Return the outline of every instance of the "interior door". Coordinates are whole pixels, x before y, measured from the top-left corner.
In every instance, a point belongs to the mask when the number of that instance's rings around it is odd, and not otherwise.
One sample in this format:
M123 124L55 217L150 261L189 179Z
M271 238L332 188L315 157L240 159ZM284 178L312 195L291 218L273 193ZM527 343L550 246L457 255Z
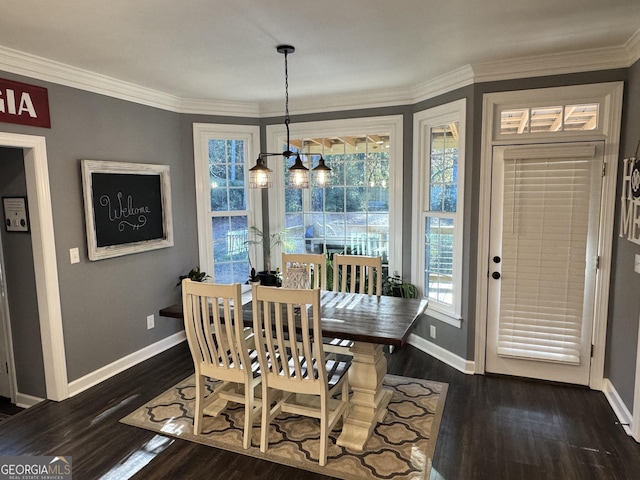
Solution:
M491 217L487 333L486 371L577 384L589 385L589 376L597 267L603 156L603 142L574 143L494 147L492 163Z

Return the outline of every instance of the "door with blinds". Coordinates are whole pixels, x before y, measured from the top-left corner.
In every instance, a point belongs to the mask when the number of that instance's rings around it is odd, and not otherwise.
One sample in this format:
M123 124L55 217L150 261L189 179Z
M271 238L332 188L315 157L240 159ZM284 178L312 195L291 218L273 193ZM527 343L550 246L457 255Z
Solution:
M589 385L589 378L597 267L603 156L603 146L601 142L494 147L492 177L486 370L490 372L578 384Z

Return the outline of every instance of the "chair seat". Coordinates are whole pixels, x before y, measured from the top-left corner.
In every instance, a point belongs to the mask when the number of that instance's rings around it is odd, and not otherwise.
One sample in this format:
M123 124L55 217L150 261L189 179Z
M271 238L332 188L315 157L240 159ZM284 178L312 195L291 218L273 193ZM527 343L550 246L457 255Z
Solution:
M328 388L331 389L340 382L341 379L349 369L351 363L351 359L342 360L328 359L325 363L327 375ZM306 360L302 355L299 358L302 374L302 378L309 378L309 370ZM296 374L294 361L290 360L288 364L289 368L289 375L294 378ZM312 370L313 370L313 378L318 380L318 365L314 362ZM281 374L285 374L282 371Z

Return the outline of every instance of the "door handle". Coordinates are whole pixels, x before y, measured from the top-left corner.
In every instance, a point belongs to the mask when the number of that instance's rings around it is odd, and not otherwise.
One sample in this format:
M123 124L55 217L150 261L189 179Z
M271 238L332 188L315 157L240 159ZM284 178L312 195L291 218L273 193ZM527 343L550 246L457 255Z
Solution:
M500 273L496 271L491 274L492 278L496 279L496 280L500 278L501 276L501 274Z
M494 256L493 258L493 262L497 264L501 262L501 257L499 256Z

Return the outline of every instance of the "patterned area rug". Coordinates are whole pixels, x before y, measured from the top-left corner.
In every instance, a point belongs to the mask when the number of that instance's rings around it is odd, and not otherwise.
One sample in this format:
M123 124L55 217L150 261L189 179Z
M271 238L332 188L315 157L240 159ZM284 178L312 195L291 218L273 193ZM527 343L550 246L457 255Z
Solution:
M10 418L10 415L2 413L0 413L0 422L1 422L6 419Z
M403 377L387 375L383 384L394 391L385 418L377 427L368 441L363 452L355 452L335 444L341 425L330 435L327 466L320 467L318 463L319 424L317 420L283 413L271 425L269 448L265 454L259 451L260 424L258 419L253 429L252 446L247 450L242 449L244 406L233 405L217 417L205 416L202 434L196 437L192 432L195 387L193 375L186 379L121 420L122 423L195 442L347 480L356 479L416 480L428 479L448 385L442 383Z

